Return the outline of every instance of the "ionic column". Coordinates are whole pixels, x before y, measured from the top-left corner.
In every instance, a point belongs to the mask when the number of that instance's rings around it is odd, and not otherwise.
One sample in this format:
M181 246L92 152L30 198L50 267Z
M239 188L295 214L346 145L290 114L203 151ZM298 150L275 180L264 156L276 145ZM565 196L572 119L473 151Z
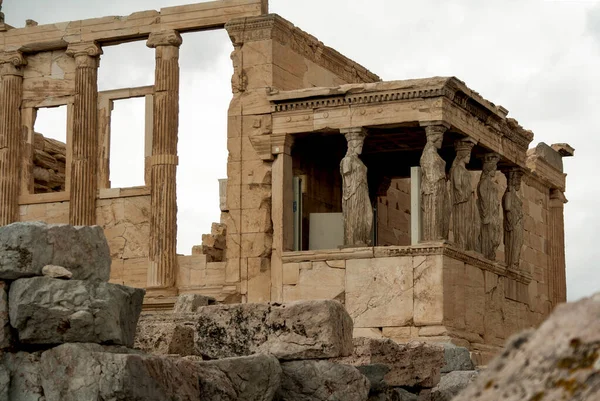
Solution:
M566 277L565 254L564 223L564 205L567 201L563 192L557 189L552 189L550 194L549 232L549 264L550 276L549 281L550 299L554 307L560 303L566 302Z
M0 52L0 225L6 225L18 221L19 213L18 201L20 181L19 176L21 131L22 127L20 107L22 98L23 86L23 68L26 63L20 52Z
M156 49L156 61L153 112L153 127L152 154L150 163L151 187L151 215L149 253L149 266L147 284L149 289L163 290L164 295L174 295L178 291L174 290L177 267L176 242L177 230L176 175L178 160L177 153L179 102L179 48L182 43L182 38L176 30L151 34L146 46Z
M98 158L97 115L97 101L98 97L97 78L97 73L99 65L99 57L102 53L101 48L94 42L70 44L67 50L67 54L75 58L76 65L75 80L75 93L73 111L72 158L71 162L70 187L69 222L73 225L94 225L96 221L96 209Z
M507 178L507 188L502 200L504 216L504 234L505 262L509 269L518 270L520 263L520 258L524 237L524 223L523 202L519 194L523 172L520 168L514 168L503 172Z

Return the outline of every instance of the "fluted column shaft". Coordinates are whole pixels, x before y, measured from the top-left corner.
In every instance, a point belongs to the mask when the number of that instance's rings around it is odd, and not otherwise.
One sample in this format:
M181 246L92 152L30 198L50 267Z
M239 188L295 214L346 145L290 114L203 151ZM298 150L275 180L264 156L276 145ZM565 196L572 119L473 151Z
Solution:
M564 224L564 205L567 201L562 191L553 188L550 193L549 244L549 271L550 299L554 307L560 303L566 302L566 274L565 251Z
M149 288L174 288L177 268L177 257L176 253L177 235L176 173L178 161L177 153L178 131L179 101L179 47L182 42L181 36L175 31L150 34L147 46L156 49L156 66L155 75L152 152L151 163L151 216L149 254L150 265L148 272L147 284Z
M72 153L70 183L69 223L73 225L94 225L96 221L96 202L98 181L97 176L98 166L97 107L98 92L97 83L97 73L99 65L99 57L102 53L100 47L93 42L71 44L67 50L67 54L75 58L76 63L75 86L75 93L73 111Z
M18 52L2 52L0 56L0 225L6 225L18 221L19 211L18 201L20 181L19 177L20 167L20 152L21 130L22 126L20 108L23 90L23 74L22 67L26 64L23 56Z

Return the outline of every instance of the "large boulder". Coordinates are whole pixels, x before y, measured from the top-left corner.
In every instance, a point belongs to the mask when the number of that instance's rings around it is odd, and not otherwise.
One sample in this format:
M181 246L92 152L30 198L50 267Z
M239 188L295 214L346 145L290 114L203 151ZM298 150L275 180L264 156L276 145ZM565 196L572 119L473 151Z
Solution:
M243 401L271 401L275 395L281 384L282 372L279 362L274 356L263 354L250 355L252 356L231 358L209 361L201 361L196 363L201 367L216 368L226 376L236 395L236 400ZM199 380L202 388L207 387L206 378L201 376ZM197 360L201 357L185 357L189 360Z
M277 394L277 400L282 401L331 401L335 400L352 401L367 401L369 391L369 381L354 367L321 360L305 360L301 361L293 361L282 363L283 376L281 386Z
M423 401L430 401L426 398L422 398L404 389L400 388L389 388L387 391L378 393L369 397L368 401L420 401L420 399Z
M28 222L24 223L14 223L0 228L0 280L13 280L25 277L41 276L45 265L57 265L68 269L73 275L73 279L82 280L92 280L109 281L111 260L109 247L101 227L97 226L84 226L78 227L67 225L50 225L39 222Z
M441 368L444 364L444 349L442 345L419 342L410 342L406 344L399 344L390 339L361 338L354 338L354 350L352 356L333 359L340 363L356 366L374 382L378 380L382 382L377 376L383 374L383 382L378 386L432 388L439 382Z
M502 399L503 401L532 400L600 400L600 293L575 303L559 305L546 321L535 331L527 331L513 337L508 343L504 352L491 362L475 382L457 396L453 401L489 401Z
M42 353L41 360L42 386L47 401L95 401L99 400L128 401L154 401L173 400L186 401L213 400L231 401L235 400L231 387L227 387L225 375L215 369L211 372L213 383L210 389L201 391L198 378L200 370L194 363L166 357L148 356L119 347L106 347L95 344L65 344ZM232 396L227 395L228 390Z
M431 401L450 401L478 377L479 371L469 370L467 371L453 371L442 376L441 380L436 387L432 389L431 396Z
M133 346L135 329L141 309L145 291L110 283L75 280L68 281L43 277L35 277L17 280L11 284L9 294L9 311L10 323L18 332L19 341L25 344L50 345L71 342L89 342Z
M220 305L203 307L198 310L195 339L198 352L208 359L217 359L229 357L250 355L256 353L271 353L281 360L333 358L352 354L352 320L342 305L334 300L294 302L287 304L248 304Z

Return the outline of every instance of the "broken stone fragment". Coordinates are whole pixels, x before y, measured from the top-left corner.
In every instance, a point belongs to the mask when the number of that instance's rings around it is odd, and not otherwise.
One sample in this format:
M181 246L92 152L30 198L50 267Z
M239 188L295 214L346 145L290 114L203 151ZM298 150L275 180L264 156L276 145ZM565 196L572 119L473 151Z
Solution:
M441 370L441 373L446 373L454 371L468 371L474 369L474 365L471 359L469 350L464 347L459 347L453 344L449 343L444 343L444 355L445 363Z
M491 362L475 381L456 397L452 401L489 401L502 399L503 401L532 400L600 400L600 318L600 292L591 297L572 303L558 305L552 314L536 331L530 330L512 337L508 342L503 352Z
M370 371L372 380L376 377L376 373L384 375L383 380L388 387L409 387L432 388L440 381L440 370L444 363L444 350L442 345L418 342L410 342L406 344L399 344L390 339L354 338L354 349L352 355L344 358L337 358L333 361L358 367L365 373ZM387 373L383 368L387 366Z
M41 352L29 353L25 352L7 353L0 356L0 400L21 401L48 401L49 399L45 398L41 383L40 360ZM2 370L8 374L9 381L3 391Z
M321 360L288 361L281 365L283 373L281 386L277 394L277 400L284 401L326 401L333 400L356 401L367 401L369 391L369 381L354 367Z
M432 389L431 396L431 401L450 401L478 377L479 372L474 370L462 371L457 370L443 375L440 381L436 387Z
M90 280L109 281L111 260L109 247L101 227L93 226L50 225L38 222L28 222L24 223L14 223L0 228L0 280L13 280L25 277L41 276L43 267L47 265L55 265L64 267L72 273L72 278L78 280Z
M256 353L271 353L281 360L312 359L332 358L349 355L352 351L352 320L342 305L338 301L324 300L322 301L303 301L284 304L238 304L209 306L200 308L197 315L195 339L198 352L208 359L217 359L238 356L244 356Z
M184 356L197 355L198 353L195 348L195 316L190 314L179 314L181 315L143 312L140 316L137 326L134 347L150 354L161 355L177 355Z
M198 294L183 294L178 296L173 309L173 313L194 313L198 311L198 308L205 306L213 305L217 302L214 298L205 296Z
M50 345L71 342L87 342L133 346L135 328L140 314L145 290L137 289L109 283L74 280L67 281L44 277L35 277L17 280L11 284L9 294L9 311L10 323L18 332L19 341L25 344Z
M61 266L51 265L47 265L42 268L42 274L47 277L61 279L71 279L73 275L70 271L65 268Z

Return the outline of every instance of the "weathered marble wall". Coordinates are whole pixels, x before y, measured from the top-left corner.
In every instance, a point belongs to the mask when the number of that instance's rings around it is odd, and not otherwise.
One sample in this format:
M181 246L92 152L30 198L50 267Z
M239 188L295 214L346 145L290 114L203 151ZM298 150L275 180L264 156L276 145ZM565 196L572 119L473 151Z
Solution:
M411 244L411 219L410 178L403 178L401 179L393 179L387 192L386 196L378 197L377 210L378 246L396 245L406 246Z

